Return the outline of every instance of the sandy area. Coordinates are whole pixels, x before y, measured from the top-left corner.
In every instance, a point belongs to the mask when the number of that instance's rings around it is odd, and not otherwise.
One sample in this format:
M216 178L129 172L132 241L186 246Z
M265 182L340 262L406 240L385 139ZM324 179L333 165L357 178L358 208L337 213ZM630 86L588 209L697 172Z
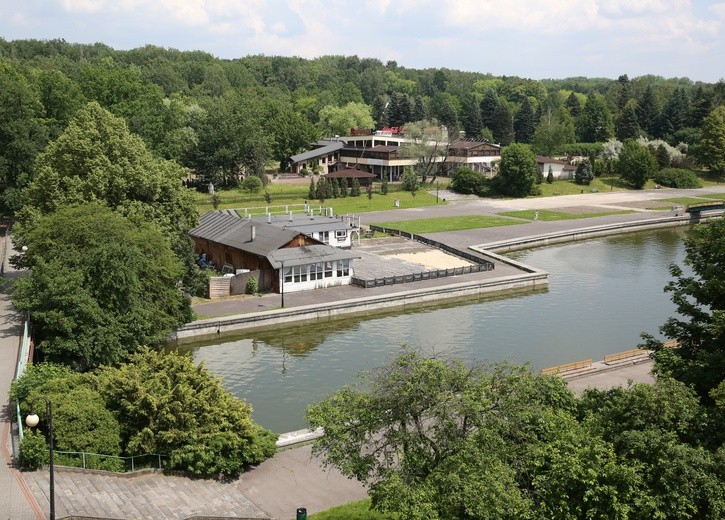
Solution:
M460 258L436 249L436 250L423 251L412 253L405 253L393 255L385 255L389 258L394 258L423 265L435 269L447 269L472 265L472 263Z

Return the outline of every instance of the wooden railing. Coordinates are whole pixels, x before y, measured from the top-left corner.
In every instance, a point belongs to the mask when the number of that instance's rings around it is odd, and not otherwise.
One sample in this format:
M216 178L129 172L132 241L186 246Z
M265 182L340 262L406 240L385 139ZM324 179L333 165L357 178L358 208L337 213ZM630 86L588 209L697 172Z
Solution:
M587 370L587 369L591 368L593 361L592 359L588 359L580 361L564 364L549 368L543 369L542 373L546 375L563 375L575 372Z

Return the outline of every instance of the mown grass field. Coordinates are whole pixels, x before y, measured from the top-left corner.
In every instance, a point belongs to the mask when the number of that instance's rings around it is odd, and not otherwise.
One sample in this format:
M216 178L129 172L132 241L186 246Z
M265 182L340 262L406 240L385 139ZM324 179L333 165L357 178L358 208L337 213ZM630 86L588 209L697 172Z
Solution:
M256 207L290 205L309 203L313 206L331 207L336 214L348 214L393 209L396 198L401 209L439 205L447 203L441 198L436 200L435 192L429 194L429 190L435 190L435 185L428 184L417 191L415 195L406 191L394 191L396 186L392 185L388 194L384 195L379 192L380 184L375 184L371 199L363 188L361 195L357 197L333 198L325 199L322 203L318 200L312 200L308 197L309 193L309 184L290 184L270 182L266 189L272 201L266 202L263 190L258 193L249 194L240 189L224 190L217 190L217 195L221 198L217 209L240 209ZM211 198L207 193L195 192L194 196L197 208L201 214L213 209Z
M488 216L473 215L469 216L463 216L447 217L431 219L422 219L392 222L373 223L376 225L383 227L391 228L415 234L443 232L448 231L456 231L469 229L486 228L522 224L523 222L502 217Z
M599 211L580 213L571 213L547 210L527 210L503 212L497 214L508 217L520 218L535 221L537 211L538 211L538 220L545 221L570 220L590 218L609 215L624 214L634 213L634 210Z

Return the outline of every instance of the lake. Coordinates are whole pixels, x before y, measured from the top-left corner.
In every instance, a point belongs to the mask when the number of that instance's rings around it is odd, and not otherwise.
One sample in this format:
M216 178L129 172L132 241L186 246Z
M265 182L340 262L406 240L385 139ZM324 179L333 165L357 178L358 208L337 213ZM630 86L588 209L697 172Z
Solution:
M663 289L670 279L668 266L673 263L682 264L684 257L683 237L689 228L674 228L583 241L509 253L509 257L550 272L549 290L451 302L409 310L327 320L216 338L213 344L184 345L181 350L191 350L195 359L223 378L225 387L252 404L255 421L279 433L305 428L304 415L306 406L352 381L356 372L381 365L398 353L402 345L410 345L429 353L443 353L467 360L508 360L515 363L529 363L536 369L589 358L600 360L607 354L634 348L640 341L641 331L657 335L658 328L676 309Z

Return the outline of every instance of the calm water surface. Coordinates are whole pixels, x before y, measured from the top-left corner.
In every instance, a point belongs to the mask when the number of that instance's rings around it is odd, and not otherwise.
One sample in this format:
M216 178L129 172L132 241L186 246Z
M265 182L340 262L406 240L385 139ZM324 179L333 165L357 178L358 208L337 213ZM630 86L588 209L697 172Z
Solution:
M537 369L583 359L602 359L604 355L633 348L639 343L641 331L657 334L658 328L676 309L662 289L670 279L667 267L672 263L682 264L684 257L684 228L596 239L512 253L508 256L550 272L549 291L514 294L506 298L473 299L410 311L317 322L219 339L212 345L194 345L181 347L192 350L195 359L223 378L226 387L252 404L256 421L278 433L306 427L303 417L307 406L351 381L355 372L383 364L407 344L432 352L445 353L469 360L509 360L516 363L529 363Z

